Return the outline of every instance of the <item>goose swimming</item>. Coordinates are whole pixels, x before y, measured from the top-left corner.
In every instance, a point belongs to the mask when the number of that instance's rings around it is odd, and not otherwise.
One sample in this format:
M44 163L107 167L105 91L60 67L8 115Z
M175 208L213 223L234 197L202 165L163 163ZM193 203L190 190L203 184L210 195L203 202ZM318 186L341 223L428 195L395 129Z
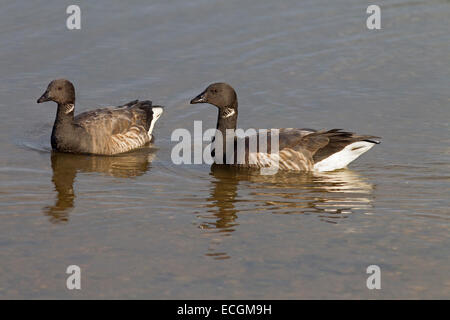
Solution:
M278 168L284 170L315 171L330 171L344 168L354 160L380 142L379 137L367 135L359 135L339 129L323 130L284 128L279 130L279 152L277 156ZM226 130L236 130L238 111L238 103L236 91L229 85L225 83L215 83L210 85L201 93L189 102L193 104L206 103L212 104L218 108L217 130L222 133L222 137L227 138ZM274 159L269 150L261 153L258 146L256 152L249 148L248 137L246 137L245 150L245 164L239 164L235 161L233 165L253 167L265 167L270 161ZM226 163L226 142L222 142L224 163ZM236 156L237 139L234 135L234 154ZM270 141L266 145L271 146Z
M122 106L103 108L85 112L74 117L75 101L75 90L73 85L70 81L63 79L58 79L51 82L42 96L38 99L37 103L52 101L56 102L58 106L51 136L51 143L52 149L63 152L105 155L112 155L127 152L142 147L154 139L152 132L156 123L163 111L162 106L152 106L152 101L132 101Z

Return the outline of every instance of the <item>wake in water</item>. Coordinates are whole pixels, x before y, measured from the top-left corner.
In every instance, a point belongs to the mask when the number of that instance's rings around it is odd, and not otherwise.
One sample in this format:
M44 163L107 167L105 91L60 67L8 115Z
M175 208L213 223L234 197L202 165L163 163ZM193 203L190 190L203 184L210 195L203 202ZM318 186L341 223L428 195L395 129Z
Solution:
M26 131L23 136L18 138L14 140L14 144L20 147L44 153L48 153L52 151L50 140L51 131L52 125L48 123L44 124L38 125Z

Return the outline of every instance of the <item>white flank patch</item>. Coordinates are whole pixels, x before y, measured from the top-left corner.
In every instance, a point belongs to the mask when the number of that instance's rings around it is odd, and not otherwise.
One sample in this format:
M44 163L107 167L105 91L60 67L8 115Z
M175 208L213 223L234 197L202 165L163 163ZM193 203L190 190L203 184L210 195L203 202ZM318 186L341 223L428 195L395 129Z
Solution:
M310 170L310 162L306 160L302 154L295 151L287 148L282 150L278 153L271 154L265 153L249 153L249 165L255 165L260 168L277 168L283 170L308 171Z
M344 168L350 163L374 146L374 143L363 141L358 141L347 146L339 152L333 154L327 158L324 159L314 165L314 170L321 172L326 171L331 171L339 169Z
M248 164L249 165L254 165L260 168L263 167L272 167L277 166L278 168L279 155L277 154L259 153L251 152L253 153L249 153Z
M152 107L153 115L152 121L151 122L150 127L148 131L148 134L151 135L155 124L158 119L159 119L163 112L163 108L159 107Z

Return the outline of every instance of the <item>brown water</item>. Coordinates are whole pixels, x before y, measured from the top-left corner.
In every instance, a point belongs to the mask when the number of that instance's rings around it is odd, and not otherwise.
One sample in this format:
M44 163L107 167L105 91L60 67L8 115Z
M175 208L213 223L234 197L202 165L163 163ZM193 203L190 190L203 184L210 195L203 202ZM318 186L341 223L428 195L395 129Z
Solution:
M396 0L381 2L382 30L374 31L366 29L366 5L356 0L322 1L205 1L95 1L79 1L82 13L82 30L66 30L66 3L43 1L17 1L2 5L0 16L0 108L0 298L270 298L449 298L450 146L450 1L418 1ZM189 105L189 100L211 82L225 81L237 88L240 104L239 126L243 128L297 127L340 128L383 137L383 141L344 170L313 175L288 173L265 177L249 172L213 169L206 165L174 165L171 160L171 132L177 128L193 129L193 120L203 120L204 129L214 127L217 113L210 105ZM62 76L74 81L77 92L76 112L145 98L167 106L155 129L157 137L155 145L127 155L100 157L51 153L49 138L55 114L55 104L35 104L50 80ZM82 269L82 290L66 290L66 268L73 263ZM381 290L366 289L366 267L375 264L381 267Z

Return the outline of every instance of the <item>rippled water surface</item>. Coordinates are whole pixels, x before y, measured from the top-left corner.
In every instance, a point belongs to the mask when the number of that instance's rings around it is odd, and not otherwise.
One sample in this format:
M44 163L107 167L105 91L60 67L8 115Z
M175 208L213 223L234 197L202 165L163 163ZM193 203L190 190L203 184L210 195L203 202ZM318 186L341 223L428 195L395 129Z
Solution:
M31 2L11 1L0 10L0 109L0 298L335 298L449 298L450 146L450 1L382 0L382 30L366 29L366 4L356 0L322 1L197 0L181 1L79 1L82 13L82 30L66 30L66 2L41 0ZM189 101L209 83L223 80L235 86L240 101L239 126L243 128L299 127L340 128L383 137L383 141L344 170L318 174L279 173L273 177L203 165L174 165L171 160L171 132L178 127L193 130L193 120L203 120L203 129L215 127L216 110L208 105L189 105ZM63 76L74 82L77 90L76 112L145 98L165 106L165 112L157 124L155 145L132 153L111 157L51 153L49 138L56 108L53 103L35 104L50 80ZM67 265L78 264L82 271L82 291L70 291L65 288ZM366 267L378 264L382 273L381 291L366 289Z

